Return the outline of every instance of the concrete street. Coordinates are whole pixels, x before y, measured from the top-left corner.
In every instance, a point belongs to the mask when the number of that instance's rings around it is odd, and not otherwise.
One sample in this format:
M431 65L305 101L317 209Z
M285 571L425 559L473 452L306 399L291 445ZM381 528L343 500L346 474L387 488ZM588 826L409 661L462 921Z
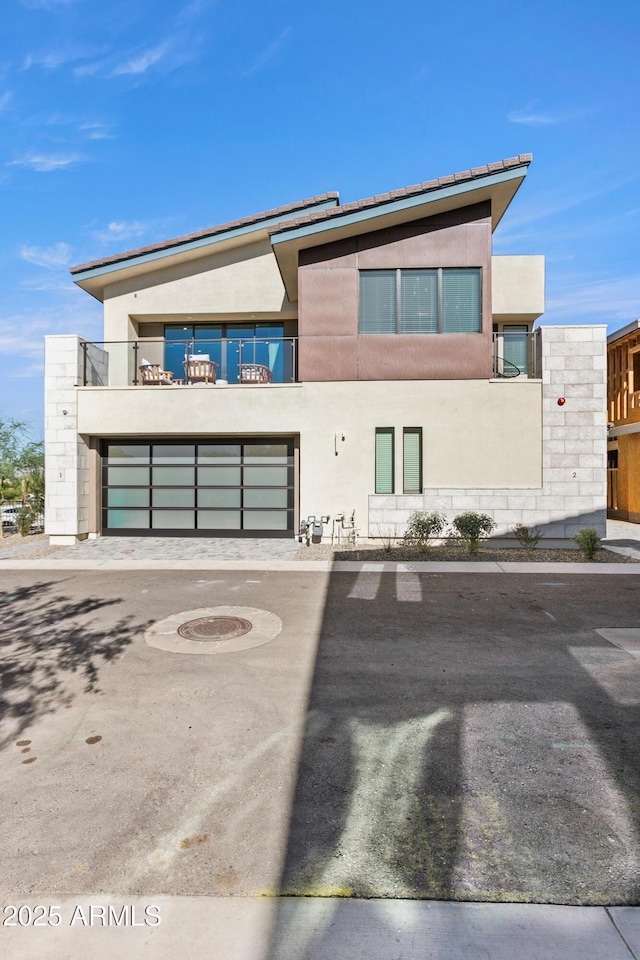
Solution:
M513 955L555 957L553 951L526 953L528 917L548 903L546 925L568 921L567 905L580 906L584 934L581 957L630 957L640 946L636 911L617 912L628 928L622 941L612 912L584 908L640 903L640 748L636 737L640 702L638 575L431 573L181 570L37 571L3 570L2 574L2 769L0 841L3 904L64 904L63 927L79 904L165 904L163 936L171 936L165 918L203 903L200 931L181 932L194 945L221 910L235 932L236 947L185 955L308 960L377 955L364 934L342 955L335 946L363 923L377 944L396 942L381 957L414 957L408 939L433 958ZM271 613L282 622L282 630L262 645L235 652L187 653L160 649L145 642L145 631L166 618L224 606ZM27 927L0 929L15 958L68 956L57 931ZM483 903L500 903L506 939L486 931L494 952L451 952L450 924L488 951L478 919ZM135 930L98 930L90 948L87 928L69 930L87 957L109 933L127 958L161 955L130 950ZM256 935L242 940L242 915Z

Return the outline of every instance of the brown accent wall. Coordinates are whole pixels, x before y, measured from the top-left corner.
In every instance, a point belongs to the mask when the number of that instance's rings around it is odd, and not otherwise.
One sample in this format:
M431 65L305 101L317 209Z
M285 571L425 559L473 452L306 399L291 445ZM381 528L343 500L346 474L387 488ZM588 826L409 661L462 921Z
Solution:
M485 379L492 375L491 248L491 210L488 202L429 218L301 251L299 266L299 379L304 381L427 379ZM388 335L358 335L359 269L482 267L482 332L478 334Z

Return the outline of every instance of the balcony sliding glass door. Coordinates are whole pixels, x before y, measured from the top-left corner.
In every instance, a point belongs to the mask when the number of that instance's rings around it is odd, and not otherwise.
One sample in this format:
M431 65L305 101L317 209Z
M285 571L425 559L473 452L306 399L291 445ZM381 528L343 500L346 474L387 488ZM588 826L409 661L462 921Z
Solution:
M225 380L232 384L239 381L239 363L259 364L268 368L272 374L272 382L280 383L294 381L293 339L284 339L284 326L281 322L247 324L226 324L165 325L165 347L164 368L172 372L175 379L182 379L184 372L183 362L188 355L207 356L218 365L217 374L218 380Z

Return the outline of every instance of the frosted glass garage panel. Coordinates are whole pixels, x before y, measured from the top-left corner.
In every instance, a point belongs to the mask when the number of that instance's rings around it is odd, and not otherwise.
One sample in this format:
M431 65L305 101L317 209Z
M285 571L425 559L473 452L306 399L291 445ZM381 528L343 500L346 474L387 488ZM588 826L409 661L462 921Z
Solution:
M148 507L150 503L149 489L145 488L116 488L107 490L107 507Z
M153 463L191 464L195 463L195 444L182 445L166 444L154 444L153 449Z
M288 461L288 444L245 444L244 451L244 464L282 464L286 465Z
M244 492L244 506L256 508L276 507L287 508L288 504L288 492L286 488L246 488Z
M286 486L288 481L288 471L287 467L244 467L244 484L247 486Z
M200 444L198 447L198 464L205 464L221 463L230 464L239 464L241 461L241 448L240 444L218 444L214 445Z
M179 489L169 489L155 488L153 491L153 508L161 507L176 508L180 507L191 508L195 508L195 490L191 488Z
M197 470L198 486L240 486L241 482L241 472L240 467L203 467L199 466Z
M108 465L117 465L128 464L132 465L149 463L150 459L150 445L125 445L109 444L107 450Z
M195 515L194 511L186 510L152 510L152 521L151 525L153 529L193 529L195 525Z
M149 510L121 510L107 509L107 527L110 529L149 529Z
M240 511L226 510L198 510L198 529L240 530L241 516Z
M211 489L200 488L198 492L198 506L200 509L205 508L240 508L241 504L241 490L238 488L231 488Z
M243 513L243 526L245 530L288 530L288 512L285 510L280 511L274 510L245 510Z
M180 467L152 467L152 482L154 486L195 486L195 468L186 466Z
M150 471L148 467L117 467L109 466L107 469L107 481L110 486L148 486L150 481Z

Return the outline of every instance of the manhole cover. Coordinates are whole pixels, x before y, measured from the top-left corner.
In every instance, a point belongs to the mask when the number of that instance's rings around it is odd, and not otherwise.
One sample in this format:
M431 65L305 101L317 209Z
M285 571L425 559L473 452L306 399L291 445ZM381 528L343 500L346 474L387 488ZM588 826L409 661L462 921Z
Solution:
M258 608L245 606L217 606L199 608L178 612L152 625L145 631L145 640L151 646L171 653L200 655L235 654L264 645L277 637L282 629L282 621L272 612Z
M252 628L252 623L248 620L240 617L230 616L214 616L194 619L181 624L177 630L178 634L185 639L198 641L227 640L246 635Z

